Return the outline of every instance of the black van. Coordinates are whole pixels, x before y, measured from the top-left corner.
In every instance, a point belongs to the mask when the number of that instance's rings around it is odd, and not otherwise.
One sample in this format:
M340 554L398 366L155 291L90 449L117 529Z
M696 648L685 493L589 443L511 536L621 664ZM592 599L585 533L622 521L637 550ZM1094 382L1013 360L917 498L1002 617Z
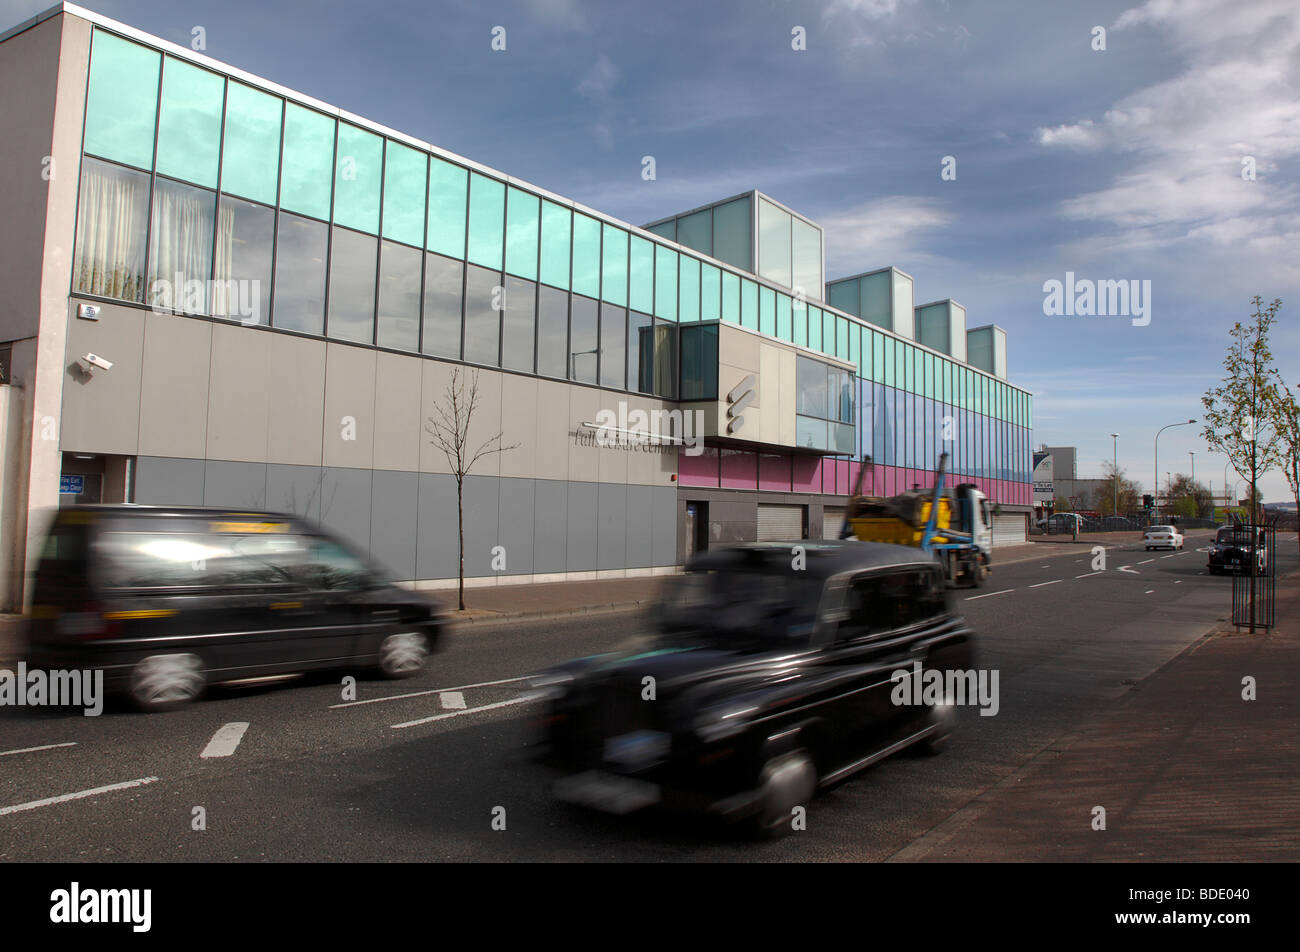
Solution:
M165 709L198 698L207 684L352 665L374 667L392 679L419 673L443 633L448 618L436 600L391 584L370 564L338 540L293 516L212 508L86 505L59 509L50 528L36 574L28 633L30 666L46 669L102 668L106 687L125 692L143 710Z

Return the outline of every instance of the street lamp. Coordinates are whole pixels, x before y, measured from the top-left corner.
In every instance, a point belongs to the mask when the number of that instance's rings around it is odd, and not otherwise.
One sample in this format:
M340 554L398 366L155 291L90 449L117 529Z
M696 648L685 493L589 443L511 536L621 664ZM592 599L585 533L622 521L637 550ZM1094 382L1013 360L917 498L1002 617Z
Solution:
M1187 421L1167 425L1158 430L1155 438L1154 449L1154 468L1153 491L1158 495L1159 491L1158 486L1158 441L1160 433L1165 429L1176 426L1192 424L1196 422L1194 418Z
M1118 516L1118 499L1119 477L1117 463L1117 433L1112 433L1113 443L1113 477L1115 481L1114 486L1114 504L1113 515Z

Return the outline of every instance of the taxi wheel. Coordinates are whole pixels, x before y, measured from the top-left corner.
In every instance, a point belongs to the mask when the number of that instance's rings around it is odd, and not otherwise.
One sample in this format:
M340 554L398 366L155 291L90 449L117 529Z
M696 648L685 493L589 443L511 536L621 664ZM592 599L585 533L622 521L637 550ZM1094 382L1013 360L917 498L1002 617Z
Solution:
M404 631L390 634L383 639L379 649L379 670L386 677L392 679L408 678L417 674L423 669L430 655L430 646L428 638L422 633L411 631Z
M956 706L950 702L942 705L931 706L927 719L927 727L933 727L934 731L916 745L919 753L926 755L937 755L946 749L956 723Z
M201 694L205 685L202 661L196 654L183 653L150 656L137 663L131 673L129 685L130 696L137 707L146 712L156 712L174 709L197 699Z
M796 807L807 807L816 792L817 777L815 765L807 750L799 749L770 759L760 772L758 808L754 823L757 832L766 837L773 838L783 835L792 829L793 812Z

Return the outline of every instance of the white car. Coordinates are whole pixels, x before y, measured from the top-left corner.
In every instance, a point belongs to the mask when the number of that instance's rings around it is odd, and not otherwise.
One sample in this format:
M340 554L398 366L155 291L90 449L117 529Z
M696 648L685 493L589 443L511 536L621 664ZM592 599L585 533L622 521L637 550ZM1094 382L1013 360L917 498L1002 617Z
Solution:
M1184 536L1172 525L1154 525L1145 530L1143 537L1144 549L1148 551L1154 548L1167 548L1181 550L1184 546Z

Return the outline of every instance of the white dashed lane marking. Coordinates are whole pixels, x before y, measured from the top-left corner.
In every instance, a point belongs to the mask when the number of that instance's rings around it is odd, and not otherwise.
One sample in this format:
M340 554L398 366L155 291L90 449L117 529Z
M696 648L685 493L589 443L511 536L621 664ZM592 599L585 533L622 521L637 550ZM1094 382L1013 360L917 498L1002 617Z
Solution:
M0 756L3 756L41 751L66 747L77 746L76 742L63 742L65 743L52 744L12 750L0 752Z
M975 600L1009 593L1014 591L1014 589L1010 589L989 593L983 595L971 596L966 598L965 600Z
M0 816L36 809L42 807L89 797L103 793L137 787L158 781L158 777L148 777L129 781L108 785L72 793L0 808Z
M1096 575L1105 574L1099 571L1097 572L1092 572L1081 575L1075 577L1076 579L1083 578L1091 577Z
M439 694L440 705L447 710L462 710L466 709L466 705L463 693L456 691L446 691Z
M1140 564L1147 564L1152 562L1156 560L1153 559L1147 559L1136 564L1142 565Z
M1028 587L1035 588L1058 583L1063 580L1059 579L1040 583L1032 584Z
M448 689L442 688L348 702L331 705L331 709L344 708L376 703L414 698L446 693L450 691L462 691L473 688L496 686L529 680L530 675L520 677L469 684Z
M213 736L201 754L201 758L214 758L230 756L235 752L249 726L248 722L231 722L221 727Z
M528 696L513 699L464 710L458 710L391 725L392 729L401 729L421 725L439 720L501 708L523 703L534 701L534 697Z

